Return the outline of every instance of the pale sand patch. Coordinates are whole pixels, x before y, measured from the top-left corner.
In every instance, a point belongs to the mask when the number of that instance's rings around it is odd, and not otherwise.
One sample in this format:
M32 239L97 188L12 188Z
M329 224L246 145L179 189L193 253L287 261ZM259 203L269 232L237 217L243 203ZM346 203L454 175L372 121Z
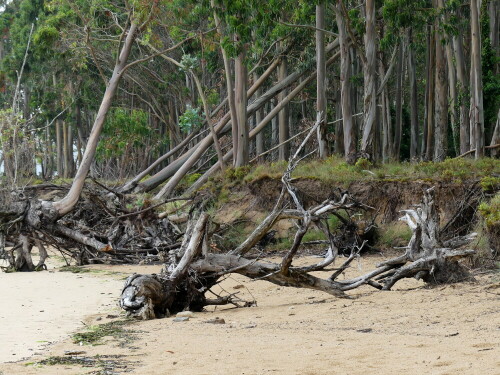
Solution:
M86 350L86 356L109 354L123 355L129 363L130 374L315 374L416 374L500 374L500 274L478 275L476 281L428 289L416 280L406 280L396 285L396 290L389 292L379 292L366 286L350 293L357 299L337 299L320 292L279 287L264 281L251 282L240 276L229 277L222 285L229 292L240 291L243 298L251 299L249 292L257 299L258 306L244 309L218 309L214 311L198 313L187 322L175 323L171 318L133 323L130 328L140 332L129 348L121 348L112 340L101 346L77 346L66 339L46 349L43 356L35 356L30 362L52 355L63 355L65 350ZM74 366L53 366L33 367L17 363L0 366L4 374L88 374L91 369ZM373 268L379 257L370 257L362 261L362 270L355 268L349 270L349 276ZM205 322L216 317L224 318L227 324L216 325ZM112 269L145 272L143 266ZM233 289L243 283L248 289Z
M0 273L0 285L2 305L0 312L0 363L19 360L31 356L42 348L53 342L67 338L69 333L83 329L87 317L99 314L119 313L117 302L120 290L123 285L123 275L96 272L76 274L69 272L59 272L56 268L62 264L56 257L50 257L48 263L48 271L38 272Z

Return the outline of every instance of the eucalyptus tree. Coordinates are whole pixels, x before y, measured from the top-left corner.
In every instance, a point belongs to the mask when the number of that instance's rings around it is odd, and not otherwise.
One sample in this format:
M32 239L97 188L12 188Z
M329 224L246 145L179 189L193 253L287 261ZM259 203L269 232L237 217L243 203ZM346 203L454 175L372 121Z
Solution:
M484 118L483 95L483 83L481 57L481 44L480 21L480 10L478 0L470 0L470 16L471 38L471 103L470 118L471 124L470 128L471 132L471 148L475 147L475 158L478 159L484 155L484 147L485 143L484 134Z

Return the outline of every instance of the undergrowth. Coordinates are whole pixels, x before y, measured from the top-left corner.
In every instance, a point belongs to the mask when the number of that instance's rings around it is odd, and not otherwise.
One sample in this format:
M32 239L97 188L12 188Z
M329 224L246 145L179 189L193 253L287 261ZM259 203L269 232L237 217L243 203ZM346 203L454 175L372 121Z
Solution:
M490 176L494 174L500 174L500 160L488 158L476 160L466 158L448 159L442 162L398 163L389 163L377 166L364 159L360 159L355 165L348 165L343 158L332 156L324 160L316 159L300 163L293 173L292 177L316 179L326 182L333 182L346 187L352 182L362 180L413 180L417 179L424 180L442 180L460 182L471 179L487 178L484 183L486 188L491 188L491 185L500 185L500 179ZM243 178L240 173L233 173L230 179L231 183L238 181L249 183L266 177L271 178L280 178L287 168L287 162L280 161L275 163L260 164L250 169ZM222 175L222 180L226 180Z

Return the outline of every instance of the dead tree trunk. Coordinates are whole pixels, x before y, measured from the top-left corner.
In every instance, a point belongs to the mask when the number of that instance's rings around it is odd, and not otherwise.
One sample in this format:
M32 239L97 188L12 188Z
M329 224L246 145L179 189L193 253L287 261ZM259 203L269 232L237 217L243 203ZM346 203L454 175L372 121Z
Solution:
M287 170L282 178L283 191L274 209L240 246L226 254L214 254L209 252L210 234L207 215L202 213L197 220L189 223L180 249L170 253L169 262L165 264L161 275L133 275L128 278L123 289L120 304L129 315L144 319L159 317L184 310L200 311L205 305L229 303L238 304L232 294L213 301L203 295L226 274L237 273L253 279L265 280L278 285L319 290L338 297L346 297L345 292L366 284L381 290L389 290L400 278L416 276L430 283L436 283L462 280L469 275L457 262L459 258L472 254L474 250L454 250L470 241L472 237L458 238L443 243L439 237L439 220L434 202L433 189L426 190L423 204L419 209L405 211L405 219L414 232L405 254L385 262L366 274L349 280L336 280L359 254L364 245L353 246L349 257L328 277L322 278L310 273L319 271L328 272L327 267L335 262L339 251L333 240L334 236L326 229L330 242L325 258L316 264L303 267L293 266L294 259L300 254L300 246L304 235L312 225L322 229L329 227L322 224L330 214L343 210L370 209L355 200L345 192L316 206L306 208L292 183L291 174L301 160L299 156L308 140L314 135L321 122L321 116L290 160ZM298 228L292 246L279 263L268 262L245 258L245 254L268 232L277 221L282 219L296 220ZM295 209L284 209L285 192Z

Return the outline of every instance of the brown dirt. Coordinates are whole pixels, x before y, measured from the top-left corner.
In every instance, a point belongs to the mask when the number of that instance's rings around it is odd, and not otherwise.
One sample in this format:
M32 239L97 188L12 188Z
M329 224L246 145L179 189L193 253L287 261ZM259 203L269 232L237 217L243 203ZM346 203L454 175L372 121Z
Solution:
M441 181L430 182L421 180L409 181L398 180L392 181L373 181L352 182L347 190L359 201L370 206L380 209L380 222L384 223L396 220L401 216L399 211L420 203L422 199L422 194L425 189L436 186L436 201L444 221L448 220L468 191L475 185L473 181L461 184ZM292 180L306 206L320 203L331 197L333 193L338 193L338 186L314 179L299 178ZM248 193L254 196L263 208L269 210L277 199L281 190L281 180L268 177L263 177L253 182L248 185Z
M65 339L45 349L42 354L29 359L31 363L51 355L64 355L65 350L84 350L86 356L109 354L122 355L129 368L114 370L119 373L144 374L326 374L440 374L500 374L500 273L476 274L476 281L431 288L413 279L400 282L391 292L380 292L366 286L349 293L354 299L337 299L320 292L279 287L264 281L251 282L240 276L233 276L222 282L222 287L229 292L241 291L242 298L258 300L258 307L238 309L223 308L195 314L188 322L175 323L171 318L133 323L130 328L140 332L138 339L123 349L112 339L99 346L80 346ZM2 374L89 374L92 369L75 366L35 366L22 363L4 363L0 368ZM382 256L369 256L347 271L349 276L371 269ZM157 267L135 266L115 267L111 270L123 272L155 272ZM32 310L32 318L23 323L28 327L35 327L40 319L53 320ZM96 324L108 321L102 313L87 318L87 323ZM83 279L98 278L104 281L114 278L98 272L94 275L82 274ZM118 292L97 284L88 286L98 295L103 290ZM226 324L212 324L205 322L216 317L223 318ZM36 274L22 274L24 282L29 283ZM37 309L43 309L45 299L39 294ZM66 281L66 290L78 292L70 281ZM313 262L318 259L304 258L297 263ZM62 273L53 273L51 277L58 278ZM92 266L101 270L107 266Z

